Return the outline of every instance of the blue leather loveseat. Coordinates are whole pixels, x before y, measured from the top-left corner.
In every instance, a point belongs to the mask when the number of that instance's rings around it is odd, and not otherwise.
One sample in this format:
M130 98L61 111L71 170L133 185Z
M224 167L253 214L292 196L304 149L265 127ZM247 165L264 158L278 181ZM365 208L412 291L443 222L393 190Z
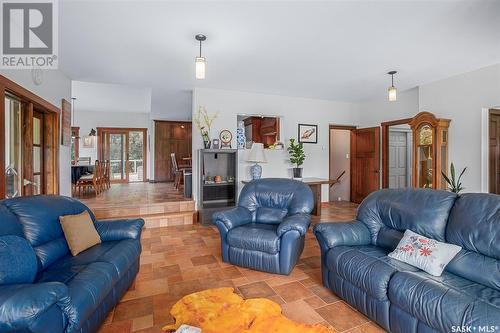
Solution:
M0 282L0 332L34 332L38 333L79 332L95 332L132 283L139 269L139 257L141 252L140 235L144 223L142 219L111 221L96 221L93 215L85 205L71 198L59 196L35 196L0 201ZM73 257L70 253L59 222L59 216L79 213L88 210L103 242Z
M299 181L281 178L267 178L254 180L242 188L237 207L227 211L215 213L213 219L220 232L222 257L223 261L240 266L268 272L288 275L296 264L303 250L305 236L310 224L310 216L313 206L313 197L311 189L305 184Z
M382 190L371 194L361 204L355 221L344 223L328 223L315 225L314 231L321 248L323 284L388 331L405 333L450 332L500 332L500 196L485 194L465 194L458 197L452 193L441 191L418 189ZM439 241L458 245L463 248L448 265L440 278L430 275L414 267L387 256L397 245L406 229Z

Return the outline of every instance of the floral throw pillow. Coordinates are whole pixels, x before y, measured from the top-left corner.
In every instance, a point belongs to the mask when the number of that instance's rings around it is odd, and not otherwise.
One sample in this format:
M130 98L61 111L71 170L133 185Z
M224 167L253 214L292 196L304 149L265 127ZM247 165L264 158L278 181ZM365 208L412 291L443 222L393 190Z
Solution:
M440 242L420 235L410 230L406 230L403 237L394 251L388 254L389 257L399 260L421 269L434 276L441 276L442 273L447 264L452 260L461 249L461 247L456 245Z

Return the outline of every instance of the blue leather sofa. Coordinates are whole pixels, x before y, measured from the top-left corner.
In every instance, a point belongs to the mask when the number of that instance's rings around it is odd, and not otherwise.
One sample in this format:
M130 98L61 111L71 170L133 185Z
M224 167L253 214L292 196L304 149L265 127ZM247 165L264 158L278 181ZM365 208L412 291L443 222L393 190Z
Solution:
M97 221L87 207L80 202L71 198L59 196L35 196L0 201L0 332L34 332L38 333L79 332L95 332L132 283L139 269L139 257L141 252L140 235L144 223L142 219L111 221ZM70 253L59 222L59 216L79 213L88 210L103 242L73 257Z
M280 178L266 178L252 181L242 188L237 207L227 211L214 213L213 219L220 232L222 257L223 261L240 266L268 272L288 275L296 264L303 250L305 236L310 224L310 216L313 206L313 197L311 189L303 183L295 180Z
M500 332L500 196L487 194L465 194L458 197L450 192L420 189L381 190L370 195L359 206L356 221L344 223L324 223L316 225L314 231L321 248L322 274L323 284L388 331L405 333L454 332ZM449 263L441 277L432 276L414 267L386 256L397 245L406 229L437 240L462 246L462 251Z

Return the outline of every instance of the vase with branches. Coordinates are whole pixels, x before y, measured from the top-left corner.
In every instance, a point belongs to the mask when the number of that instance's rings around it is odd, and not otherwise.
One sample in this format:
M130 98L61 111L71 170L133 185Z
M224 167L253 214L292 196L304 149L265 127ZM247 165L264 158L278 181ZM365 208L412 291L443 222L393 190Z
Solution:
M463 168L458 177L457 179L454 165L455 164L451 163L450 168L450 177L447 176L446 173L442 172L442 175L446 182L447 182L449 191L453 192L454 193L459 194L463 189L461 180L467 168L467 167Z
M210 116L207 110L204 106L199 106L197 112L194 117L193 121L195 125L199 130L203 140L205 149L209 149L211 145L210 134L211 128L213 123L217 118L219 113L218 112L212 116Z
M306 155L305 155L303 147L303 143L297 143L296 144L295 139L290 139L290 143L288 148L287 149L288 152L290 156L290 162L295 166L293 169L293 177L296 178L302 178L302 170L301 166L303 165Z

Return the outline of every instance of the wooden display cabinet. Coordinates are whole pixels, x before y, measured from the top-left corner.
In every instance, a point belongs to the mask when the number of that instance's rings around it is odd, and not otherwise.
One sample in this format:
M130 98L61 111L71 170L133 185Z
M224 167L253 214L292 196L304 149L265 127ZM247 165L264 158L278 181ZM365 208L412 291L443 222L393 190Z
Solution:
M448 131L450 120L437 118L432 113L426 112L421 112L414 117L409 123L413 133L413 164L414 162L413 183L413 187L423 188L446 189L447 185L441 172L448 175Z

